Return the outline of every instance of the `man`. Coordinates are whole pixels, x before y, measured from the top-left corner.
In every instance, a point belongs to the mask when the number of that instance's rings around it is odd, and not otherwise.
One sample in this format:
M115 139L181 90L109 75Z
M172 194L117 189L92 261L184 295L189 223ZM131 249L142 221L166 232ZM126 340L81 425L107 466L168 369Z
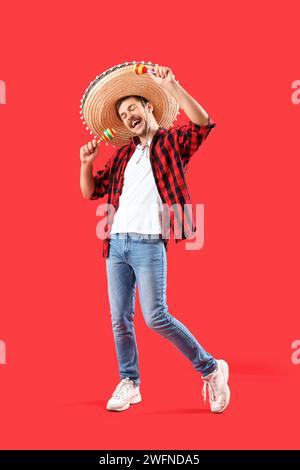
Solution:
M229 404L230 392L228 385L229 368L226 361L216 359L203 348L192 334L184 325L168 312L166 292L167 262L166 258L167 244L163 222L163 206L171 207L174 202L180 207L191 202L184 175L191 157L215 125L201 105L184 90L176 80L170 68L158 66L148 67L151 72L142 77L133 78L128 65L122 64L122 71L113 69L108 77L100 77L100 81L84 96L83 103L84 118L91 128L97 121L90 111L97 101L102 104L97 109L112 115L111 120L98 113L97 120L103 120L102 127L118 129L116 136L122 143L122 131L126 132L125 145L121 146L109 160L104 169L93 175L93 162L98 154L98 146L95 139L80 148L81 168L81 188L83 196L88 199L98 199L108 193L108 201L113 213L108 216L107 228L108 236L104 242L103 254L106 258L107 279L113 332L121 379L107 404L107 410L122 411L141 401L138 353L134 328L134 318L136 287L138 287L141 309L147 325L173 343L191 362L204 381L203 394L205 400L208 385L211 411L221 414ZM160 126L158 120L171 125L180 105L190 120L187 125L167 129ZM187 234L180 231L183 239L194 233L194 220L186 222ZM175 234L174 217L170 222ZM174 216L180 218L180 210ZM130 135L133 142L128 142Z

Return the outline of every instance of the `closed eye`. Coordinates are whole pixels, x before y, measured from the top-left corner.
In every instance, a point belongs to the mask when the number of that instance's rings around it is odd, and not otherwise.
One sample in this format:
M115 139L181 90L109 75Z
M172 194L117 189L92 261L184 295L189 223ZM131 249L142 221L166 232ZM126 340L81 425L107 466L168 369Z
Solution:
M136 106L137 105L133 104L129 106L128 109L130 111L134 110L136 107ZM126 118L126 114L127 113L123 112L120 117L121 117L122 121L123 120Z

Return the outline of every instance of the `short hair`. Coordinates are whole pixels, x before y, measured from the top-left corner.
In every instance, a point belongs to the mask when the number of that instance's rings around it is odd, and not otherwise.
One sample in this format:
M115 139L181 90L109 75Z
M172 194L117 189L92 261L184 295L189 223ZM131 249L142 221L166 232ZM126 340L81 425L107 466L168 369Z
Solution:
M144 108L145 106L149 101L148 99L142 96L136 95L127 95L129 96L125 96L119 99L116 104L116 108L117 116L121 119L119 115L119 108L123 101L124 101L129 98L134 98L137 100L141 101L141 102Z

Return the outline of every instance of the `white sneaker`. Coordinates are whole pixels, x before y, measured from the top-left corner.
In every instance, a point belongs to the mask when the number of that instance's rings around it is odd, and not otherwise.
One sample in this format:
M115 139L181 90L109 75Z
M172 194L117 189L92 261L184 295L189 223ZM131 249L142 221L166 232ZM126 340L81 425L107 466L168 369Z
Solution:
M135 386L133 381L128 378L121 379L121 381L117 386L111 397L108 401L106 406L107 410L116 411L123 411L129 408L130 404L135 404L141 402L142 400L139 388L139 385Z
M208 386L211 411L215 413L221 413L225 410L229 403L230 399L230 390L227 383L229 376L229 367L227 362L223 360L217 360L218 367L217 370L210 374L205 377L202 376L204 383L202 392L205 403L206 399L206 387Z

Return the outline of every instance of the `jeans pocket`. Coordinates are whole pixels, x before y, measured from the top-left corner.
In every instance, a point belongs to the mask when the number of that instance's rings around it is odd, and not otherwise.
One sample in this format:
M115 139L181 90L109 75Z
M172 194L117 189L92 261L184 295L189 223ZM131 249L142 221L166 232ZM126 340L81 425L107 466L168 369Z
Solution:
M118 251L118 247L120 246L120 242L118 238L111 238L109 241L109 257L116 254Z

